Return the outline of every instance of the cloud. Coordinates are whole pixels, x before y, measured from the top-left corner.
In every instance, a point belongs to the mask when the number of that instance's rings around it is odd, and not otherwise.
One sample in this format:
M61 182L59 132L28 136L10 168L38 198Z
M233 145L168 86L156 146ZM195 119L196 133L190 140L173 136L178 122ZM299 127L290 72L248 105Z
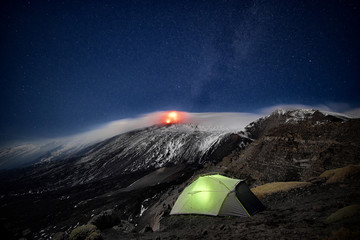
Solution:
M122 133L162 123L162 120L167 112L163 111L159 111L141 115L135 118L124 119L111 122L98 127L94 130L70 137L69 140L72 139L71 142L95 142L109 138ZM262 116L261 115L248 113L233 113L229 112L213 113L190 113L180 112L185 115L185 122L201 125L207 127L212 127L216 129L220 129L232 131L238 131L243 130L246 125Z
M263 108L259 109L258 112L265 115L270 114L277 109L293 110L294 109L316 109L324 111L331 111L331 110L328 106L322 105L313 105L295 104L278 104L280 105L276 105Z
M292 104L281 104L268 107L260 109L257 111L259 115L267 115L271 114L274 110L279 109L291 110L296 109L314 109L322 111L329 114L339 114L346 117L353 118L360 118L360 108L351 108L349 104L345 103L339 103L329 102L331 103L314 105Z
M144 114L134 118L130 118L113 121L93 128L93 130L63 138L56 138L22 144L17 146L0 149L0 168L7 168L21 165L46 154L48 159L55 158L64 158L64 153L68 154L75 153L87 146L126 132L162 123L167 112L164 110L155 112ZM199 113L191 113L181 112L184 122L204 126L204 129L210 129L232 132L238 132L244 129L250 123L265 115L269 114L276 109L293 109L306 108L317 109L329 112L335 112L329 105L318 105L314 106L298 104L281 104L260 109L254 113L215 112ZM360 108L339 112L352 117L360 118ZM348 105L338 104L333 104L330 106L343 107ZM46 161L46 158L41 158Z
M220 130L237 132L242 130L250 123L265 115L267 115L277 109L284 109L288 110L293 109L316 109L329 112L336 112L335 110L348 109L348 105L340 103L338 104L332 103L328 105L323 104L315 105L291 104L284 104L276 105L260 109L256 113L234 112L218 112L194 113L180 112L184 117L185 122L204 126L210 128ZM75 135L57 140L61 141L65 140L69 146L80 145L86 145L98 142L120 134L134 130L143 128L162 123L167 111L157 111L152 113L142 114L137 117L118 120L107 123L97 127L90 131ZM360 108L356 109L338 112L353 117L360 117Z
M268 107L262 108L257 111L261 116L261 114L265 115L269 114L275 110L278 109L292 110L293 109L316 109L322 111L330 112L339 113L347 115L351 117L355 117L358 116L359 118L359 109L351 109L349 104L345 103L339 103L329 102L331 103L313 105L295 104L281 104Z
M349 110L343 113L346 115L353 118L360 118L360 108L356 108L356 109Z
M323 104L315 105L291 104L283 104L271 106L254 111L256 113L234 112L218 112L196 113L189 113L181 112L185 117L185 122L196 124L211 128L237 132L243 130L245 126L261 117L269 114L277 109L288 109L286 110L303 108L308 109L317 109L329 112L338 112L353 117L360 117L360 108L350 110L348 105L340 103L332 103L327 105ZM130 118L113 121L93 128L93 130L63 138L54 138L36 142L38 143L59 142L65 143L69 146L80 145L86 145L98 142L120 134L134 130L151 126L156 124L160 124L164 118L166 111L158 111L140 115L134 118Z
M219 113L208 112L210 113L189 113L189 122L205 126L210 127L232 131L241 131L250 123L262 116L258 114L246 113L223 112Z
M113 121L96 127L94 130L80 134L74 136L75 139L82 139L87 142L97 141L102 139L106 139L113 136L133 130L150 126L159 123L161 117L164 112L155 112L151 113L145 114L139 116L135 118L130 118Z
M114 121L96 127L90 131L62 138L56 138L21 144L11 147L0 149L0 168L11 168L19 166L23 164L27 164L33 160L41 157L41 161L45 161L64 158L75 154L86 147L104 140L126 132L147 127L154 125L163 123L168 112L163 111L159 111L141 115L135 118L131 118ZM243 129L249 123L257 119L260 115L245 113L191 113L179 112L186 123L190 123L204 126L203 130L212 129L217 130L237 132Z

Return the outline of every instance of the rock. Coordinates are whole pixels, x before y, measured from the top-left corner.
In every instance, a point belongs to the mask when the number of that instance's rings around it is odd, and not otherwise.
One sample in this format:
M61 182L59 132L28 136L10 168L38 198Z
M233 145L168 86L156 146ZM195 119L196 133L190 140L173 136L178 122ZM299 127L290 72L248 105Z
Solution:
M348 218L352 217L356 215L360 215L360 205L356 204L339 209L328 217L325 222L328 223L332 223L340 221L346 218Z
M98 229L102 230L103 229L109 228L116 225L120 222L120 220L117 214L112 210L106 210L95 216L87 223L90 224L95 225Z
M360 231L352 230L348 228L342 227L341 228L332 232L332 236L329 238L326 239L330 240L347 239L360 239Z
M94 232L90 234L85 240L103 240L103 239L100 232Z
M324 177L311 177L313 178L309 178L308 181L309 182L315 184L319 184L324 183L327 179Z
M71 232L69 236L69 240L102 240L101 234L99 230L97 229L95 225L89 224L85 224L87 225L83 225L76 228Z
M127 221L123 220L121 220L120 224L113 227L113 229L120 232L129 233L134 231L135 230L135 226L131 223Z
M63 232L59 232L55 233L55 234L52 238L52 240L65 240L65 233Z
M300 188L311 185L311 183L305 182L291 181L293 182L274 182L265 184L251 189L252 192L260 199L264 199L266 196L281 192L287 192L293 189Z
M152 228L148 225L146 226L141 230L138 232L141 233L152 232Z
M324 206L322 205L316 205L312 207L313 211L318 212L322 212L324 210Z
M31 233L31 229L29 228L25 229L22 231L22 236L26 237L27 236Z
M328 170L322 173L320 176L323 177L327 178L327 182L325 183L334 183L343 182L345 181L354 175L360 174L360 165L348 165L348 166L341 168L339 168Z
M160 229L160 222L164 213L162 210L160 213L157 213L151 218L150 225L152 229L152 231L159 231Z
M358 158L360 149L359 145L360 139L360 120L356 119L346 121L341 124L335 121L320 125L314 123L312 119L318 118L313 113L311 119L300 121L295 124L280 124L276 118L278 114L272 116L274 124L262 121L252 124L247 127L248 136L256 140L242 151L234 153L234 163L227 166L229 170L229 175L246 180L248 185L261 185L265 183L272 182L305 181L313 177L319 176L324 170L329 169L344 167L351 164L359 164ZM356 176L356 171L352 170L347 176L352 178ZM312 179L311 182L316 183L321 183L324 179ZM294 136L288 137L289 132ZM288 142L283 139L290 138ZM284 118L284 123L288 120ZM296 148L296 153L292 150Z

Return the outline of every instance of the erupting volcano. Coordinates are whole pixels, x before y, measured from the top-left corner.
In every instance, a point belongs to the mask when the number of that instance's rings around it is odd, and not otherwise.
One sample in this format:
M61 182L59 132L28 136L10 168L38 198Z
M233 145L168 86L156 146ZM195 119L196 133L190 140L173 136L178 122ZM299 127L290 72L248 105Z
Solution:
M163 123L166 124L170 125L171 124L176 124L181 123L185 120L184 119L185 114L181 112L175 111L168 111L164 116L162 120Z

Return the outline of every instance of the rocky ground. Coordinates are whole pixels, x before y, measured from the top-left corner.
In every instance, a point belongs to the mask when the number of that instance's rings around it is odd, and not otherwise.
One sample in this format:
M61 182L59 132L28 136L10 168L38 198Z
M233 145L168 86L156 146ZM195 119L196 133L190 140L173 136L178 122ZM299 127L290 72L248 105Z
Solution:
M200 164L172 164L159 168L149 168L125 174L116 174L86 183L59 185L55 188L49 188L60 180L73 178L72 159L56 162L52 172L47 168L23 169L0 173L0 232L3 239L24 239L91 240L102 239L106 240L125 239L359 239L360 193L360 132L360 119L347 119L325 116L313 111L278 112L249 125L246 132L239 135L252 137L254 142L234 148L232 153L228 143L224 142L225 148L213 149L212 153L231 153L218 162L210 161ZM237 217L215 217L195 215L168 215L180 192L201 173L217 172L232 177L243 179L252 188L274 182L302 181L300 187L284 190L278 189L270 194L258 195L267 209L249 218ZM332 172L325 170L341 168L350 165L350 167ZM229 143L239 142L229 137ZM77 168L76 172L80 173L85 169Z
M239 217L217 217L194 215L178 215L170 216L165 213L164 217L160 222L160 229L156 232L152 232L149 228L149 232L141 233L136 232L128 233L119 232L114 228L109 228L101 232L104 239L222 239L359 239L360 235L359 229L360 219L360 215L355 215L351 217L347 217L331 223L326 220L331 214L344 207L354 204L360 204L360 195L358 191L360 188L360 172L340 183L326 183L325 179L317 178L316 181L308 186L291 190L287 192L279 192L266 197L262 202L267 206L266 210L249 218Z
M234 152L222 160L217 166L223 166L228 174L245 180L250 184L260 185L268 182L281 181L306 181L312 177L317 176L326 170L345 166L351 164L355 164L360 163L360 119L354 119L343 122L331 122L319 124L311 121L305 121L294 124L285 124L269 130L262 135L257 139L243 151Z

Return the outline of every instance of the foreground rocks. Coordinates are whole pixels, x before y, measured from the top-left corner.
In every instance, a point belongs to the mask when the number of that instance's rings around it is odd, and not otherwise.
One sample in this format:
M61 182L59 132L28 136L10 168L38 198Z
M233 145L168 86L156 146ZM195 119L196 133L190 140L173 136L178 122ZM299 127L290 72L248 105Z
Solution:
M99 230L97 229L95 225L89 224L85 225L83 225L74 229L70 234L69 236L69 240L102 240L101 234Z
M358 229L360 221L360 215L358 209L358 205L353 205L360 203L360 195L358 191L360 188L360 174L351 177L340 183L326 183L326 182L311 184L285 191L281 191L265 196L262 201L266 205L267 209L250 218L234 217L216 217L196 215L178 215L170 216L165 213L160 222L160 229L156 232L151 231L138 233L120 233L114 234L107 230L101 232L104 239L211 239L339 239L335 237L343 236L340 239L355 239L360 236ZM337 211L344 212L344 206L346 214L336 214L342 216L335 221L329 221Z

